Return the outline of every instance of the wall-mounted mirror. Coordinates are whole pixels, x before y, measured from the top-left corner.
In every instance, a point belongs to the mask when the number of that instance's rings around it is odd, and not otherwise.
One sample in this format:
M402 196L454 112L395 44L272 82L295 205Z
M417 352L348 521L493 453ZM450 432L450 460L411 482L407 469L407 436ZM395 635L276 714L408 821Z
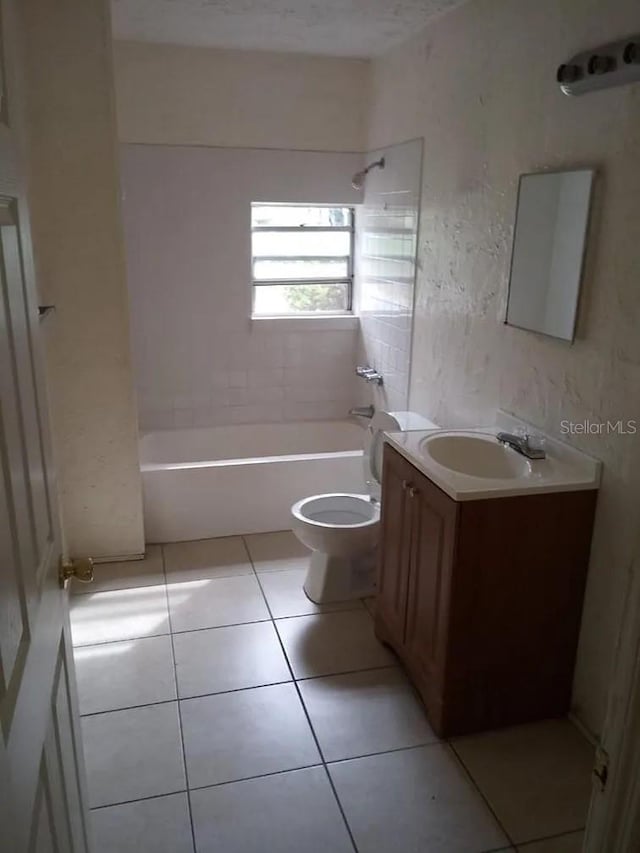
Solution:
M522 175L519 184L506 324L567 340L573 341L584 254L594 170L576 170Z

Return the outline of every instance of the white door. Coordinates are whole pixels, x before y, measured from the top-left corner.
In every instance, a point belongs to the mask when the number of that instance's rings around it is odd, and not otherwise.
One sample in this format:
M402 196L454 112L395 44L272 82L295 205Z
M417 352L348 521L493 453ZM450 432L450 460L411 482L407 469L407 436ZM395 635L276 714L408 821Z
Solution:
M6 853L86 853L88 848L83 764L75 692L66 595L59 587L57 575L61 544L49 448L48 416L42 364L42 333L33 274L29 222L20 163L21 142L20 63L14 18L15 0L1 0L2 49L0 127L0 731L0 850Z

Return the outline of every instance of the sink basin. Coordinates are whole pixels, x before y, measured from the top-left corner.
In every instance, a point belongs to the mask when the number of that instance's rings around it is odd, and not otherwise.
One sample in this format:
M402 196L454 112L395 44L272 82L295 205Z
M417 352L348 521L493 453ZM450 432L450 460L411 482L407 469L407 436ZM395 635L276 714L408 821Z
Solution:
M597 490L600 482L601 463L581 452L505 412L499 412L495 426L481 426L463 429L425 429L385 434L385 442L456 502L473 501L491 498L583 490ZM497 441L496 434L502 431L516 434L529 433L544 439L546 459L532 461Z
M512 449L497 442L496 437L464 434L438 434L427 437L420 442L419 449L421 454L449 470L469 476L490 479L514 479L528 476L531 472L530 462Z

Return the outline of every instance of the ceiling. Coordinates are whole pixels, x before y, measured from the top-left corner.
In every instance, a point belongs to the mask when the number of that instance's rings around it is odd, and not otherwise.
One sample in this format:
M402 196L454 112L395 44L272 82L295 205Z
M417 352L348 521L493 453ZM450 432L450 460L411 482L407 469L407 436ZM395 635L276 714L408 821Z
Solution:
M459 4L462 0L111 0L114 38L220 48L297 52L320 55L366 58L376 56L410 37L434 15Z

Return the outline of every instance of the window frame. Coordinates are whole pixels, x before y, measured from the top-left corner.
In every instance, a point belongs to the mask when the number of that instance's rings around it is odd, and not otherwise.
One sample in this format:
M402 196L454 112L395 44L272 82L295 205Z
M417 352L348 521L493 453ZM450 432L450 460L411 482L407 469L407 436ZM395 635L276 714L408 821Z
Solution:
M251 247L250 263L251 267L252 318L265 319L276 317L297 318L311 317L319 319L324 318L353 316L354 292L355 226L355 207L351 204L329 203L314 204L310 203L266 202L251 202L251 213L256 207L342 208L349 211L349 226L253 226L253 216L250 229ZM309 312L294 312L284 315L255 313L255 301L256 287L315 285L343 284L347 286L347 307L342 310L334 310L330 312L313 311ZM298 256L286 255L255 256L253 252L253 233L268 233L349 233L349 255ZM347 260L347 275L343 277L291 278L256 279L254 272L256 261L324 261L334 259Z

